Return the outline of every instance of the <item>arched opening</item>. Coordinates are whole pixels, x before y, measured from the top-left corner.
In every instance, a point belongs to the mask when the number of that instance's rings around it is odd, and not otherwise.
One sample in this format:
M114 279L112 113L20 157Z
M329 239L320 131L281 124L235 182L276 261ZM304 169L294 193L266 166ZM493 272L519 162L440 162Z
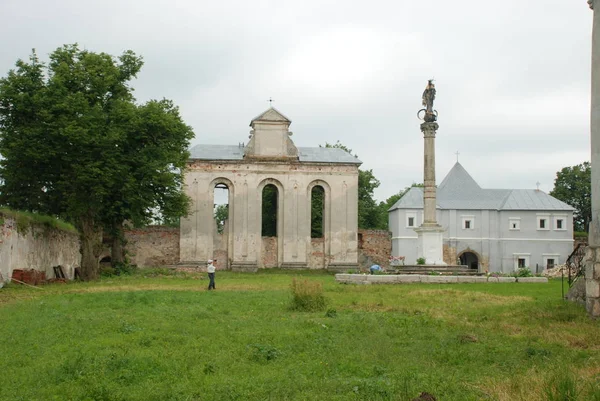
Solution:
M263 237L277 237L278 235L277 229L278 223L277 219L278 211L278 190L276 186L272 184L268 184L263 188L262 195L262 212L261 235Z
M280 266L280 261L279 254L280 242L278 237L279 231L278 217L279 213L279 191L277 186L273 184L267 184L262 188L261 225L261 255L260 266L268 268Z
M469 267L471 269L477 270L479 267L479 263L478 258L476 254L472 252L465 252L460 255L459 259L461 265L465 265Z
M228 185L222 182L217 182L214 187L214 192L213 215L214 219L213 234L213 249L212 253L209 257L216 260L216 267L221 268L228 269L229 259L228 254L230 230L229 218L230 214L230 193Z
M325 196L325 192L323 186L317 185L312 188L311 193L311 238L324 238L324 218Z

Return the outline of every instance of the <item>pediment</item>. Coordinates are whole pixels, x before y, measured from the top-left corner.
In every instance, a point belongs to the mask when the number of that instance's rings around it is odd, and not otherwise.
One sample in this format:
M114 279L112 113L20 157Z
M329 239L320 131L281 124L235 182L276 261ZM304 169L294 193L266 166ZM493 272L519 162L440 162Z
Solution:
M290 120L277 110L272 107L267 110L258 116L253 119L250 124L251 127L255 122L283 122L281 123L291 124L291 120Z

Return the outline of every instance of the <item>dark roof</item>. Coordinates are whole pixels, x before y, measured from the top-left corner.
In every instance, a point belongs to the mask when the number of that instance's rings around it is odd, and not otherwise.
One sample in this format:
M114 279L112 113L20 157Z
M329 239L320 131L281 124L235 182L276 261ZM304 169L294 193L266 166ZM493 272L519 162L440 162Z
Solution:
M514 190L506 189L482 189L461 165L457 162L437 188L437 207L441 209L464 210L555 210L574 211L573 207L539 190L519 189ZM423 209L423 188L413 187L388 210L403 209Z
M336 148L314 147L298 147L299 162L333 163L346 164L363 164L360 160L342 149ZM244 146L228 145L210 145L202 144L197 145L190 149L190 159L195 160L220 160L224 161L228 160L232 161L243 160L244 150Z

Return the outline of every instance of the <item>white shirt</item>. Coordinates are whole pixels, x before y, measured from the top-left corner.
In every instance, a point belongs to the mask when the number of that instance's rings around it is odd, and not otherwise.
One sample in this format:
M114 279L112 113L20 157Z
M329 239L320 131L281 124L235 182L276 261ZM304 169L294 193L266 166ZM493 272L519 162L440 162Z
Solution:
M215 273L216 268L215 267L213 264L214 263L210 263L209 265L208 263L207 269L207 273Z

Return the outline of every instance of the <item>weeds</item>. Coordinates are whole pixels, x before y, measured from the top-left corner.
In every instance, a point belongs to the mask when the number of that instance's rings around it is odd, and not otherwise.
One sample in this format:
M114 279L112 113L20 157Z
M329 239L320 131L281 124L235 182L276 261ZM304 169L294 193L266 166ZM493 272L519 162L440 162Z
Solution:
M323 291L322 284L318 282L313 282L306 280L298 280L294 277L290 286L292 297L290 306L290 310L309 312L321 311L325 309L327 304Z
M546 401L578 401L578 395L577 386L575 380L570 372L567 372L562 374L558 374L554 377L552 377L547 381L545 389Z

